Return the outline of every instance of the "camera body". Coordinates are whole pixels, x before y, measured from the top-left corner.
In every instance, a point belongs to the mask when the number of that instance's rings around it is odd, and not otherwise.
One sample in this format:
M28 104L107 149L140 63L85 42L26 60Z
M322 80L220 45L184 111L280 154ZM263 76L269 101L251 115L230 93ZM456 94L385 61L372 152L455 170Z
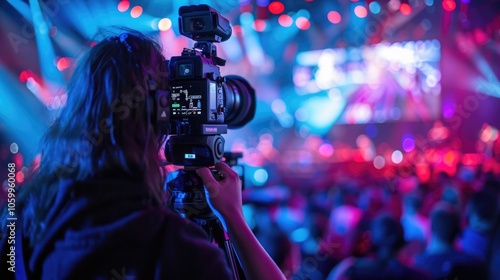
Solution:
M199 5L183 6L179 8L179 19L180 33L185 36L197 41L218 42L223 42L230 38L232 31L229 21L218 13L216 10L207 5Z
M215 44L229 39L232 33L229 21L208 5L192 5L179 7L179 18L180 34L197 41L192 49L185 48L180 56L175 56L166 61L169 72L169 82L170 92L159 91L157 95L157 121L166 128L169 138L166 143L165 154L168 162L180 166L212 166L222 161L224 154L224 138L220 135L227 133L227 128L238 128L249 122L254 117L256 108L254 90L246 80L236 75L220 76L220 66L225 66L225 60L217 56L217 51Z
M172 133L181 135L194 133L199 134L219 134L226 133L227 125L224 124L224 97L223 88L224 78L221 77L219 67L214 62L215 59L196 49L184 49L182 56L172 57L168 65L171 100L170 109L170 119L174 124ZM203 124L216 124L209 126L203 126Z

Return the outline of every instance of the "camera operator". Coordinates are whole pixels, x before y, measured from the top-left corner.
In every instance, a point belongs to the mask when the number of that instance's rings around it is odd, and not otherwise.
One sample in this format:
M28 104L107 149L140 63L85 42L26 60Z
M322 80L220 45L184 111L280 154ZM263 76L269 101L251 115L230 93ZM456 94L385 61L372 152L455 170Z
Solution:
M165 207L165 176L159 154L163 136L155 131L153 112L153 89L168 89L168 75L159 44L137 31L127 30L122 34L106 38L88 50L78 63L67 89L67 103L44 137L41 147L41 160L38 167L17 193L14 237L7 226L9 214L5 208L2 215L2 237L0 261L0 279L229 279L233 277L222 250L209 241L207 235L200 227ZM237 174L224 162L214 166L225 178L218 182L207 167L198 168L197 172L206 187L211 205L224 221L247 279L284 279L283 274L258 242L246 223L242 213L241 183Z

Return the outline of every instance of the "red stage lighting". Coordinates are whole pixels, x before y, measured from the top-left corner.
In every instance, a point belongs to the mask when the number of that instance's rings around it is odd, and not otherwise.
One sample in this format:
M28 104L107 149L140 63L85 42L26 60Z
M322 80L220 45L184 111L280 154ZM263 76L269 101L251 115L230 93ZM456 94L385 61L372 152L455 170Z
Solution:
M307 18L303 17L300 17L296 19L296 25L299 29L304 30L306 30L310 28L310 22Z
M118 9L120 12L124 12L127 11L130 6L130 2L128 1L120 1L118 5Z
M253 27L255 31L261 32L265 30L267 25L265 20L260 19L256 19L253 24Z
M330 11L327 16L328 19L331 23L336 24L341 22L341 16L339 12L335 11Z
M284 4L278 1L273 1L275 2L271 2L268 7L269 11L273 14L280 14L284 12Z
M19 78L20 82L25 83L31 75L30 75L28 71L25 70L21 72L19 76Z
M131 12L130 13L132 18L137 18L142 15L143 9L141 6L134 6L131 10Z
M400 6L399 11L400 9L400 13L406 16L410 15L412 11L412 7L407 3L402 3Z
M456 8L456 4L454 0L444 0L442 3L443 9L450 12L454 10Z
M360 18L364 18L366 17L368 13L366 8L363 6L357 6L354 8L354 12L356 16Z
M57 69L60 71L62 71L68 68L69 67L71 62L69 58L63 57L64 58L60 58L57 63Z
M284 27L288 27L292 25L293 24L293 20L291 16L285 14L280 16L279 15L278 22L279 24Z

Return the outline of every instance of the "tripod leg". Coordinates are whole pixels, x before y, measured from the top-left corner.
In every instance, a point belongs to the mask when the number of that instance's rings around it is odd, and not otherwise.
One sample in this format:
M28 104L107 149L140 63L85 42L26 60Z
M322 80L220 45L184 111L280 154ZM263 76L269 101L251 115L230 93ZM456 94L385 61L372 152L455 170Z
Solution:
M231 243L228 235L219 219L214 219L211 224L210 227L212 235L215 241L221 249L225 252L228 263L233 272L234 279L239 280L244 280L245 276L243 270L239 261L235 253L232 243Z

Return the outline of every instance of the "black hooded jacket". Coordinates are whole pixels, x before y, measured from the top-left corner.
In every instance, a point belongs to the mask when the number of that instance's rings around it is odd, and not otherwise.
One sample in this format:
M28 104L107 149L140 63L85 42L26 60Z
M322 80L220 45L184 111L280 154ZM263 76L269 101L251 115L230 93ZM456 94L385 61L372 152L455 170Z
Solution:
M54 203L46 219L47 227L41 242L31 247L21 230L21 217L16 221L15 244L9 244L7 236L2 240L0 260L0 279L117 279L231 279L231 273L226 262L224 252L208 240L207 233L196 224L182 218L177 214L163 206L154 203L140 182L132 178L91 180L83 182L64 181L60 183ZM12 271L12 259L11 248L15 253L14 273Z

